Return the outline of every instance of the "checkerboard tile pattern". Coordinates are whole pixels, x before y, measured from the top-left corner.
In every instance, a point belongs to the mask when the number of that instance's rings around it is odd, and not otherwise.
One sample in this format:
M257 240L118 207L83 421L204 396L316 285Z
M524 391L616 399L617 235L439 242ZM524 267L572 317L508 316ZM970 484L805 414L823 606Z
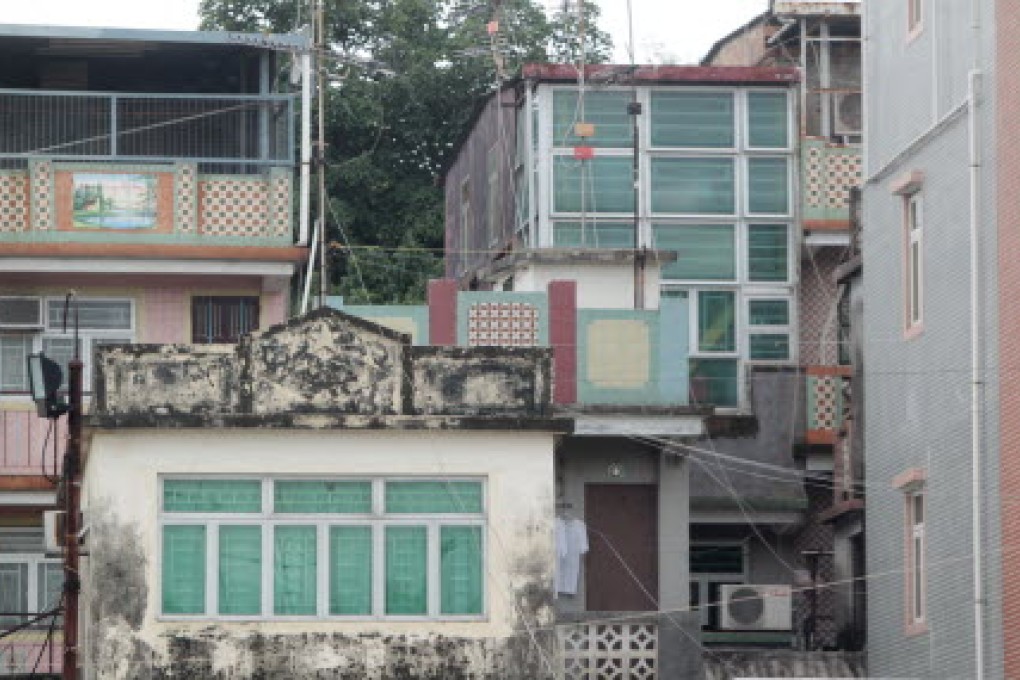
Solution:
M808 430L836 430L842 425L843 413L843 385L844 379L840 376L807 376L808 397L813 402L814 408L808 423Z
M276 236L289 236L292 232L292 178L289 170L282 170L274 168L270 174L270 201L269 216L271 232Z
M496 302L476 303L469 308L468 319L468 346L536 346L539 342L539 309L534 305L517 302L503 303Z
M201 198L200 205L201 232L205 234L220 236L268 236L269 189L267 181L263 179L206 178L199 181Z
M54 170L52 161L46 160L32 160L29 165L31 201L32 227L37 230L52 230L55 226L55 205Z
M804 189L805 203L809 208L826 209L844 209L849 207L850 189L862 183L862 158L859 150L820 145L813 145L807 149L804 159Z
M24 231L28 228L27 219L28 198L27 196L28 178L26 173L17 172L0 173L0 232L19 232Z
M181 163L175 167L175 184L174 188L176 225L177 232L185 233L196 233L198 229L198 169L196 164Z

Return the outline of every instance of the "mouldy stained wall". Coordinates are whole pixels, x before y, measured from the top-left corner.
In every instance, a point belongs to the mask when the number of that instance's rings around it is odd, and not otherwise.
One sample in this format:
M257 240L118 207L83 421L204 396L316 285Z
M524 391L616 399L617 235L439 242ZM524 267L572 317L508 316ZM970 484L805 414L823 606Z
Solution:
M98 353L96 382L97 410L107 412L132 413L223 413L237 408L239 393L239 370L232 346L206 346L201 349L175 345L134 345L103 348Z
M744 652L720 650L704 654L705 680L730 680L734 678L862 678L867 677L864 655L857 653L796 652L778 650L774 651L759 650Z
M517 414L523 416L546 413L550 398L549 371L551 353L545 350L516 350L504 348L446 348L430 347L413 349L413 414L418 415L448 414L455 415Z
M402 383L404 376L404 350L409 341L407 337L366 321L333 313L303 318L245 338L239 347L242 361L246 362L247 388L251 414L317 411L368 414L398 414L401 410Z

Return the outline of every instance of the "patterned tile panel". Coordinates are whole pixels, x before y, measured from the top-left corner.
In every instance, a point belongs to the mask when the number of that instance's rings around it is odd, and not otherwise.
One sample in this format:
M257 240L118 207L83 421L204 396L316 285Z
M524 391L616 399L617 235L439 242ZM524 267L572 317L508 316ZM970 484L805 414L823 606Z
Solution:
M816 376L808 375L807 380L807 394L812 406L809 410L807 426L809 430L825 430L834 431L840 427L844 416L843 403L843 384L845 379L839 375L823 376Z
M805 140L802 157L803 199L803 216L805 220L830 221L849 221L850 189L861 184L863 177L862 155L859 147L835 145L822 140L811 139Z
M45 159L29 161L29 166L31 201L32 229L44 231L55 229L55 187L53 162Z
M0 173L0 232L18 232L25 231L28 227L28 175L23 172L11 172L7 173Z
M535 305L518 302L480 302L470 306L468 312L468 346L538 346L540 336L539 329L540 313Z
M264 178L249 178L215 177L206 176L199 179L200 193L200 228L202 233L215 236L269 236L269 184Z
M288 169L274 168L270 171L269 187L270 197L269 218L271 233L277 236L289 236L292 232L292 174Z
M179 163L175 169L174 199L175 211L175 227L178 232L192 234L198 232L198 169L197 164L185 163Z
M658 632L655 624L594 624L581 623L558 627L562 666L560 676L564 680L655 680L657 676L658 644Z

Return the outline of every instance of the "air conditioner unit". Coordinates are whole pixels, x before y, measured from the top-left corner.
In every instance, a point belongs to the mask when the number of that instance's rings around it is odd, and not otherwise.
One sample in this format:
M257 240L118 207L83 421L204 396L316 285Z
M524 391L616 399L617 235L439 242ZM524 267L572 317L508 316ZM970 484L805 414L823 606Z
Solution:
M65 512L56 510L44 511L43 519L44 533L44 548L46 553L52 555L61 553L63 548L64 540L64 536L66 532L64 520Z
M42 305L42 299L37 297L11 296L0 297L0 329L9 330L14 329L33 330L43 328Z
M787 585L720 585L721 602L720 613L720 624L722 629L737 631L788 631L792 629L792 610L791 587Z
M834 124L833 131L837 136L861 135L863 114L862 107L862 96L860 92L843 92L833 94L833 112Z

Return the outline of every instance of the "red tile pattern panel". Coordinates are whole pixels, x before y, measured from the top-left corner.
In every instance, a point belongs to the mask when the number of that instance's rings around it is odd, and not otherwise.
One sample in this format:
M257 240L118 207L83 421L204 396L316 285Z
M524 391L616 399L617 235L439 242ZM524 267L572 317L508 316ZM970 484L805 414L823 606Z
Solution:
M471 305L468 314L468 346L522 346L531 347L539 344L539 309L531 304L516 302L485 302Z
M218 236L268 236L269 187L264 179L236 179L224 178L210 179L200 180L200 216L202 233Z
M577 402L577 326L576 281L553 281L548 286L550 322L549 331L549 339L553 349L553 361L554 377L553 392L554 404L571 404Z
M0 232L20 232L28 229L28 179L26 173L0 173Z

